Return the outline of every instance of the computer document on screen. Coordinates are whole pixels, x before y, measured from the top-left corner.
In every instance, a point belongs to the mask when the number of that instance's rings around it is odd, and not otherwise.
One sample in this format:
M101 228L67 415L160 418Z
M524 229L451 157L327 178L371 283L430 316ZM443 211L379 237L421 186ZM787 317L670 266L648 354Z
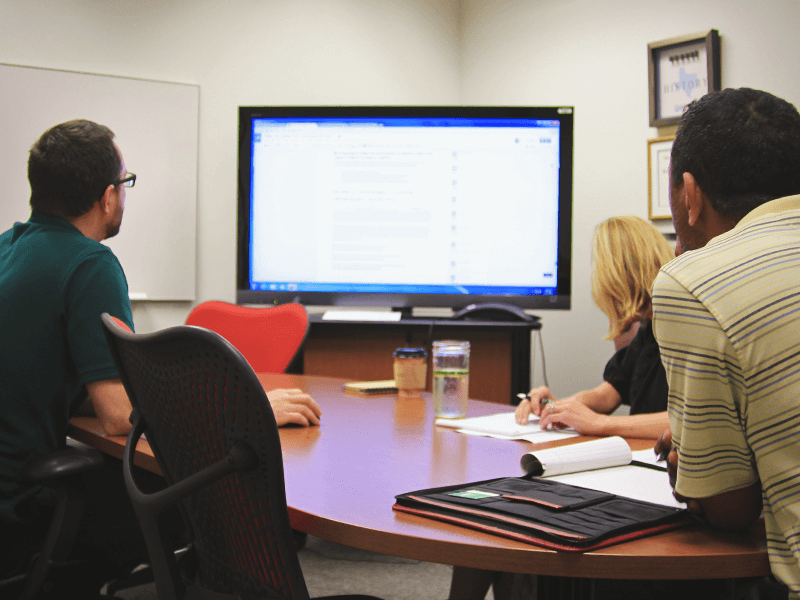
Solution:
M325 291L383 292L444 293L556 293L558 244L559 122L550 120L364 118L354 119L254 119L252 127L250 289Z

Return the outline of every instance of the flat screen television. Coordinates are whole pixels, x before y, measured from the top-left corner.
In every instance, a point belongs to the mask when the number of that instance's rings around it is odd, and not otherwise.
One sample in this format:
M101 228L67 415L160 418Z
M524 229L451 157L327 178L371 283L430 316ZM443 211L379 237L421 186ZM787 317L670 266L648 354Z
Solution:
M309 305L458 308L481 303L504 303L524 309L570 308L574 108L570 107L469 107L465 106L301 107L264 106L239 108L237 302L266 305L294 301Z

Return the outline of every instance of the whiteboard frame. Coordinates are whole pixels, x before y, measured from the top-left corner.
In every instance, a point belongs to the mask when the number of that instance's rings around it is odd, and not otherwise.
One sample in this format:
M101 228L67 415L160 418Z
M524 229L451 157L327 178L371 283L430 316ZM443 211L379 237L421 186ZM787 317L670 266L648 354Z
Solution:
M0 231L5 231L17 221L26 221L30 215L27 161L30 148L43 132L58 123L77 118L89 119L107 126L114 132L128 170L138 175L136 186L127 193L125 213L120 234L107 242L119 259L128 279L130 295L133 300L192 301L196 299L196 276L199 86L195 85L0 63L0 129L3 138L0 160L0 179L3 183L4 200L0 205Z

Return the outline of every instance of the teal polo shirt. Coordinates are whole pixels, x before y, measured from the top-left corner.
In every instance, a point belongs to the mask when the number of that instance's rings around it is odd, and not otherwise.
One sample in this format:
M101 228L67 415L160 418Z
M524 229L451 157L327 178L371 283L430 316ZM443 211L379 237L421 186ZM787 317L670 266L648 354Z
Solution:
M86 383L119 377L102 331L100 316L105 311L133 326L126 278L120 263L109 248L84 236L77 228L61 218L33 213L27 223L18 223L0 236L0 523L19 524L38 519L37 505L51 502L48 491L38 486L25 486L18 481L22 468L32 459L64 446L68 420L86 398Z

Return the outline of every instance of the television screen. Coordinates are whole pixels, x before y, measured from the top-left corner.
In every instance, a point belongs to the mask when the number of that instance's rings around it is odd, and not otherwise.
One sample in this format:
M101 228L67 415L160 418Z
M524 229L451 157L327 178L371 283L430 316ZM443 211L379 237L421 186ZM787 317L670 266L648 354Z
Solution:
M240 107L237 301L241 303L278 303L296 300L306 304L335 306L442 307L460 308L474 303L499 302L526 308L570 308L572 192L573 113L572 107Z

